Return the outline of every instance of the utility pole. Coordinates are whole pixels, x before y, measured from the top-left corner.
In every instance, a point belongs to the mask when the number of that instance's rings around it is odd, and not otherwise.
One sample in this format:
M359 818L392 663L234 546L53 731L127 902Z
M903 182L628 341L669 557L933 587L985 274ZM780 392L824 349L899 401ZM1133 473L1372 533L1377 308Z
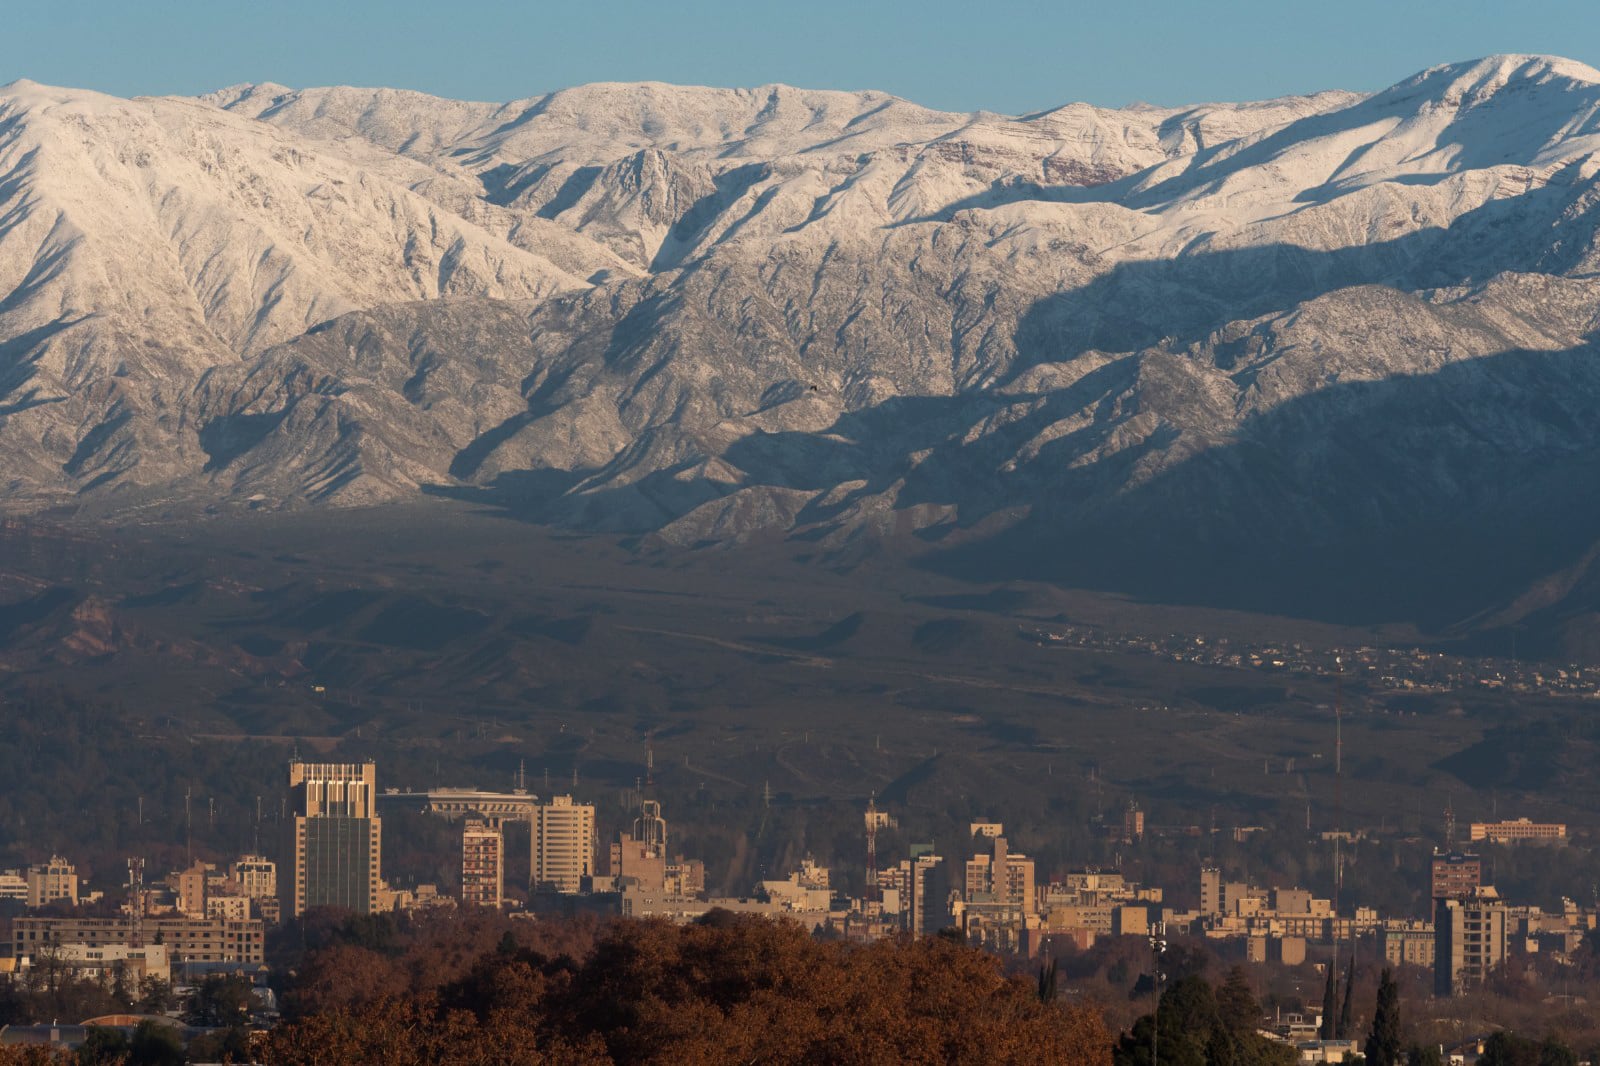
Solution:
M1162 971L1162 959L1167 946L1165 924L1163 920L1154 925L1149 940L1153 956L1153 981L1155 996L1152 1031L1152 1066L1159 1066L1159 1011L1164 975Z
M865 897L869 912L869 920L877 917L878 908L872 905L879 899L876 850L877 814L875 803L875 791L870 796L866 817L866 871L867 881Z

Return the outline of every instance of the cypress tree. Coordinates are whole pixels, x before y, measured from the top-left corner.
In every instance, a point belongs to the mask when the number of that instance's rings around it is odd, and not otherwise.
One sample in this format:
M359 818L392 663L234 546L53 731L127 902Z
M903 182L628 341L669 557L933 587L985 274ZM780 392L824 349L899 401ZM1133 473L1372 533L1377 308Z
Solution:
M1344 994L1335 1039L1351 1039L1353 1026L1353 1009L1352 996L1353 992L1355 959L1353 952L1346 974Z
M1322 1007L1322 1016L1318 1034L1321 1040L1331 1040L1335 1038L1336 1006L1337 1002L1336 997L1335 972L1334 966L1330 964L1327 968L1327 978Z
M1401 1046L1398 988L1392 977L1390 969L1385 968L1381 975L1372 1027L1365 1046L1365 1056L1369 1066L1400 1066Z

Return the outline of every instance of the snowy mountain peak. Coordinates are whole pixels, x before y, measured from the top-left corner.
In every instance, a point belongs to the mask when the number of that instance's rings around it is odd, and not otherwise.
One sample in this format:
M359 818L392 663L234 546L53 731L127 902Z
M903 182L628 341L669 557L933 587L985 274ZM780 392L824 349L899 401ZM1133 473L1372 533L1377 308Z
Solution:
M1556 56L1519 54L1500 54L1469 61L1435 66L1399 83L1394 89L1424 87L1442 96L1458 96L1487 93L1511 86L1557 85L1563 87L1600 86L1600 71L1581 62Z

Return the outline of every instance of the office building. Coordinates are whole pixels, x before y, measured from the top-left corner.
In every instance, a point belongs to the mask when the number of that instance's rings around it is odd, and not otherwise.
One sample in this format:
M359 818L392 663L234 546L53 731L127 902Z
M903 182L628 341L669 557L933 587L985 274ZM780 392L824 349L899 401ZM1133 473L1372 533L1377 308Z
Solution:
M1507 961L1508 949L1506 908L1492 888L1481 888L1473 896L1462 899L1442 899L1436 902L1434 925L1435 950L1434 954L1435 994L1441 996L1458 995L1470 988L1481 986L1493 969Z
M233 880L237 882L243 895L254 900L271 899L277 896L276 864L260 855L248 855L242 857L232 865L230 872Z
M29 907L39 907L49 903L63 900L75 905L79 898L79 882L75 867L61 856L52 856L47 863L31 866L27 874L27 903Z
M1447 853L1435 851L1431 859L1430 898L1434 900L1470 898L1482 886L1483 863L1478 855L1455 852Z
M536 891L554 891L571 894L582 891L584 879L594 876L596 841L595 809L592 805L578 804L568 795L552 797L549 803L533 806L531 825L531 887Z
M1035 864L1033 860L1019 853L1012 853L1004 836L984 837L991 844L992 853L975 855L966 865L965 900L1004 903L1019 908L1022 915L1036 914Z
M893 917L902 929L917 937L932 935L951 925L951 880L943 858L933 853L931 844L912 844L912 857L878 873L884 915Z
M1145 833L1145 813L1134 803L1130 803L1123 816L1122 841L1126 844L1137 844L1143 840Z
M173 962L227 962L260 963L264 961L264 924L258 920L236 920L177 917L144 917L138 924L137 934L134 919L125 915L113 918L65 918L30 917L13 919L12 958L34 957L56 945L83 945L93 948L126 945L136 947L158 943L164 946Z
M311 907L330 906L365 914L373 913L381 885L381 820L375 815L375 766L370 762L358 764L324 764L295 762L290 764L290 783L296 805L294 854L295 874L292 896L292 913L297 917Z
M1525 817L1513 820L1485 823L1471 823L1469 836L1472 842L1507 843L1533 842L1538 843L1565 843L1567 836L1567 826L1562 823L1535 823Z
M1436 939L1434 927L1430 923L1411 921L1385 922L1378 932L1378 949L1389 966L1411 965L1423 968L1434 968L1436 956Z
M482 819L469 819L464 823L462 852L461 895L463 904L500 907L504 900L504 836L499 826Z

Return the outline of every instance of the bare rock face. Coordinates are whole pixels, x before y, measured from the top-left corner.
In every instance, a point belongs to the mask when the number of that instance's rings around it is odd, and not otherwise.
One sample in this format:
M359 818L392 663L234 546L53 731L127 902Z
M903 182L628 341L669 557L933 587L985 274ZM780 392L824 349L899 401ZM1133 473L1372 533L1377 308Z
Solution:
M1600 379L1591 368L1600 302L1600 73L1567 60L1509 55L1432 69L1372 96L1333 92L1263 103L1107 110L1077 104L1029 116L939 113L881 94L597 84L504 104L465 103L388 90L234 87L200 99L128 100L19 83L0 90L0 484L9 510L53 505L176 516L211 508L370 504L425 494L475 499L533 519L704 544L796 535L825 545L915 532L965 572L1035 576L1238 603L1365 594L1347 575L1365 568L1383 588L1460 589L1444 610L1469 612L1578 557L1600 532L1586 499Z

